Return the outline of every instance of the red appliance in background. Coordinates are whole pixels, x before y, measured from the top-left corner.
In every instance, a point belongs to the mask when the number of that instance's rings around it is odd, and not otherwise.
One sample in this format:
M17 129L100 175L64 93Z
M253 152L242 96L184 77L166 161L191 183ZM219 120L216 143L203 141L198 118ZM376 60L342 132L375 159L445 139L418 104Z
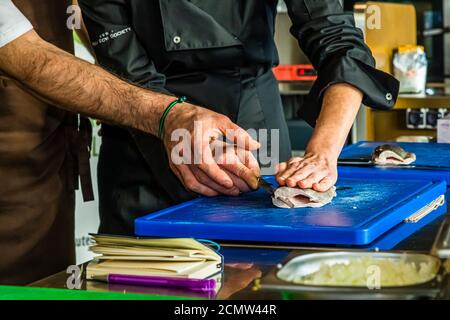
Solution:
M272 69L275 76L278 81L297 81L312 82L317 79L317 73L311 64L307 64L291 65L285 64L287 65L280 65Z

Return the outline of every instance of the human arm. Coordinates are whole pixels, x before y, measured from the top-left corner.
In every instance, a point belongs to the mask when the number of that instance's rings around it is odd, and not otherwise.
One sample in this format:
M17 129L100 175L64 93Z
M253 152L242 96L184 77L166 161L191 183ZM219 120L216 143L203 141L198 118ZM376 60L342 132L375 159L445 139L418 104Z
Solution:
M174 97L141 88L120 79L101 68L78 59L41 39L35 31L29 31L20 37L0 48L0 70L43 98L67 110L81 113L109 123L134 128L153 135L158 135L159 120L165 108L173 101ZM227 117L203 108L186 103L182 109L172 111L171 116L177 116L177 122L178 126L193 132L193 119L198 119L207 123L212 127L220 127L226 129L239 129ZM198 166L207 172L208 176L219 184L227 188L233 188L233 183L229 176L222 170L213 170L218 165L210 164L203 164ZM200 193L207 193L207 189L186 176L180 175L186 187ZM247 135L242 129L241 134Z
M83 19L87 28L97 60L100 65L140 86L161 92L167 92L165 88L165 76L158 71L148 52L143 47L133 26L133 16L130 1L118 0L78 0L83 12ZM166 120L166 132L164 143L169 159L169 164L172 170L181 181L194 181L196 188L187 188L199 193L210 196L220 193L235 195L242 191L248 191L244 184L256 189L257 182L252 171L260 172L258 166L247 166L239 161L226 168L222 167L211 161L213 157L209 148L203 148L203 163L195 164L175 164L172 160L171 155L176 143L170 139L171 133L178 129L187 128L184 124L179 122L181 118L190 117L191 121L200 121L204 130L215 129L220 132L224 127L220 124L211 127L214 122L210 122L208 118L200 119L183 106L175 107L169 114ZM220 183L214 178L218 173L223 177L223 172L230 176L226 183ZM209 137L202 139L204 147L209 144ZM193 146L192 150L197 149L201 146ZM141 152L146 152L145 148L140 148ZM236 183L230 184L230 179ZM189 97L189 92L185 94Z
M134 128L157 136L159 116L173 97L149 91L130 84L120 79L101 68L83 61L65 52L40 38L35 31L30 31L0 49L0 69L10 77L19 82L28 89L33 91L42 97L67 110L94 117L110 123Z
M330 86L324 94L322 109L316 123L316 127L305 151L304 157L295 157L286 162L279 164L278 169L277 179L280 184L291 187L312 188L318 191L325 191L335 184L337 177L337 160L346 140L360 106L362 98L362 92L350 85L344 83Z
M365 105L386 111L394 106L398 91L398 81L391 76L375 69L375 61L363 38L362 31L355 27L353 13L344 13L338 0L328 0L322 1L306 0L300 1L286 0L289 14L293 22L291 33L298 39L300 46L310 59L318 73L318 77L299 113L310 125L315 126L313 136L306 149L305 157L293 159L289 162L280 164L277 179L280 184L296 185L303 188L313 188L319 191L324 191L332 186L336 180L337 159L362 101Z

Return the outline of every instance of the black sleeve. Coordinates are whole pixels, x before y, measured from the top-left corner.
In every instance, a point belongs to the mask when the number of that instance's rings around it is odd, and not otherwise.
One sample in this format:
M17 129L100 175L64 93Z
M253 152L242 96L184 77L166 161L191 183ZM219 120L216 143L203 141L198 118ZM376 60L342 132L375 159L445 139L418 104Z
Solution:
M293 23L291 32L298 40L301 48L309 58L318 73L318 77L305 101L304 105L300 111L300 116L310 124L314 126L320 111L324 91L331 85L337 83L348 83L362 91L364 95L363 102L367 106L382 110L387 110L393 107L398 95L399 83L394 77L375 68L375 61L370 50L364 41L362 30L356 28L353 13L349 12L344 12L339 0L285 0L288 8L288 13Z
M159 91L164 91L165 81L165 77L157 72L153 63L145 50L140 43L138 38L133 29L132 24L129 0L78 0L79 4L82 10L84 22L88 31L93 48L95 52L98 63L106 69L143 87Z

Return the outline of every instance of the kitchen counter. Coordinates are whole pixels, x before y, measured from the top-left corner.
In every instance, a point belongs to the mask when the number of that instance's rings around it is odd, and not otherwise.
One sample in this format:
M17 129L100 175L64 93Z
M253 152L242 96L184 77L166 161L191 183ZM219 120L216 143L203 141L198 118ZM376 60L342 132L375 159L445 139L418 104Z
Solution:
M335 250L345 250L354 248L305 246L267 245L222 243L222 252L225 260L225 264L222 287L217 295L202 296L194 295L182 291L169 289L121 286L83 280L81 290L96 291L107 291L135 293L143 293L192 297L223 299L262 299L266 300L292 298L321 298L321 295L302 295L294 296L282 291L255 290L255 279L262 278L288 257L298 254ZM429 252L442 223L450 214L438 218L398 244L393 250L400 251ZM30 286L36 287L55 288L66 288L66 283L69 275L64 271L34 283ZM450 292L450 282L446 283L444 291ZM450 298L447 294L446 298Z

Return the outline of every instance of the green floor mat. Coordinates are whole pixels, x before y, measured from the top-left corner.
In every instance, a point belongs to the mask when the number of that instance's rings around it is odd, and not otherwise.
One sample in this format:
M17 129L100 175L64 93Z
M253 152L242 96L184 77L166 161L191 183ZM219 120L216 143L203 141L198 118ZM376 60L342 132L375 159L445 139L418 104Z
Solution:
M185 297L169 296L149 294L121 293L113 292L99 292L79 290L57 289L26 287L0 286L0 300L192 300L195 298L189 297Z

